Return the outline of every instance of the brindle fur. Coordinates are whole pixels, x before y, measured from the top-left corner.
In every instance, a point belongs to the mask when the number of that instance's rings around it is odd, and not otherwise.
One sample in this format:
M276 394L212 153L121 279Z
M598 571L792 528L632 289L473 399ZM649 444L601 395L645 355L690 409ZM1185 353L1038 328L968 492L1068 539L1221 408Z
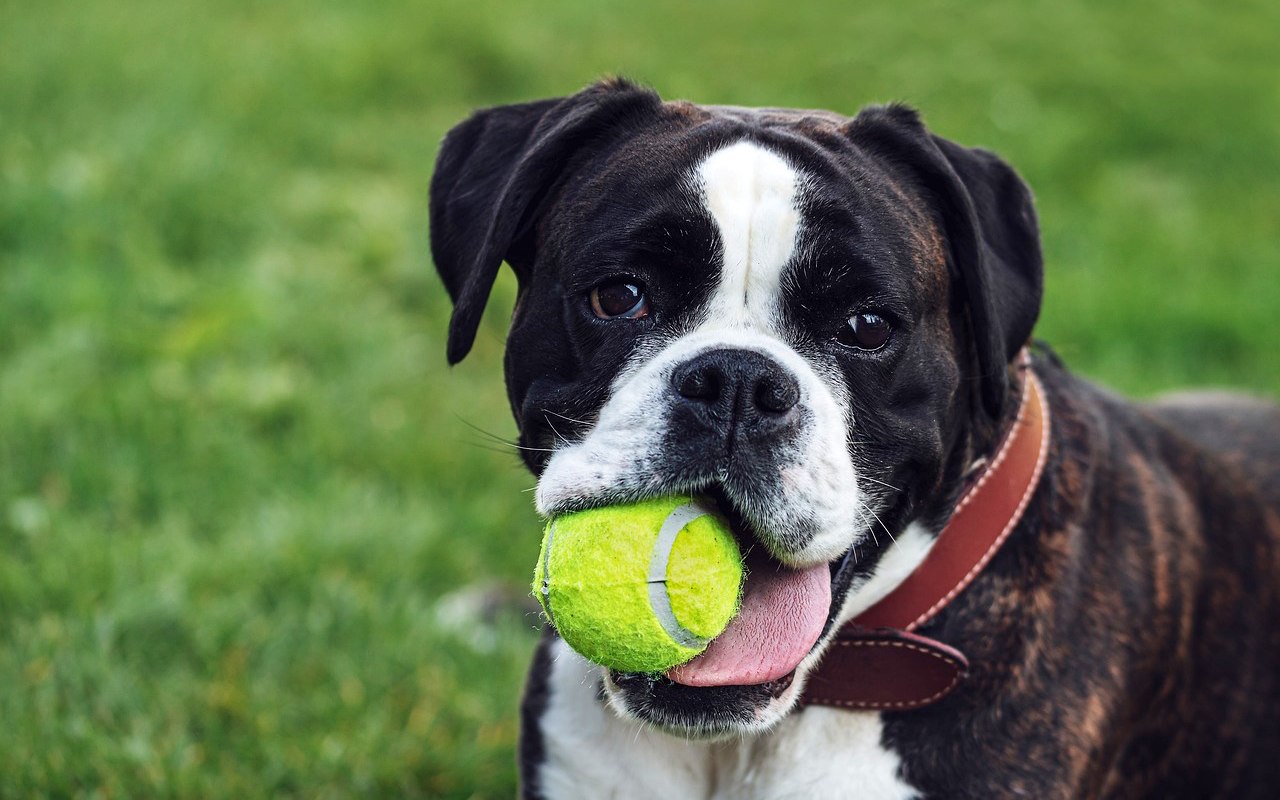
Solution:
M980 578L922 632L955 644L970 657L971 678L962 689L930 709L886 715L886 743L903 752L907 780L932 797L1272 798L1280 781L1280 421L1280 409L1229 396L1136 405L1099 390L1042 357L1034 368L1044 381L1053 415L1050 455L1044 477L1020 525Z

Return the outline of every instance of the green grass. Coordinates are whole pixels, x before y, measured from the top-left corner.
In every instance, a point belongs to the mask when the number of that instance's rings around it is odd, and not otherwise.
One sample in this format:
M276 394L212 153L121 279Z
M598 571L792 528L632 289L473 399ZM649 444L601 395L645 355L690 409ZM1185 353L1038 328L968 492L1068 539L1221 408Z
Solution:
M513 284L504 277L471 360L450 372L442 359L448 305L427 258L425 195L436 143L474 106L566 93L606 72L629 74L672 96L713 102L854 108L898 98L917 104L938 132L1003 152L1037 189L1049 274L1042 333L1078 370L1133 394L1204 383L1280 392L1280 59L1280 7L1272 2L891 4L545 0L538 3L140 2L4 2L0 14L0 797L503 797L513 792L517 689L534 636L532 619L511 611L481 625L466 608L470 588L524 583L537 552L538 527L518 462L465 424L510 437L499 355Z

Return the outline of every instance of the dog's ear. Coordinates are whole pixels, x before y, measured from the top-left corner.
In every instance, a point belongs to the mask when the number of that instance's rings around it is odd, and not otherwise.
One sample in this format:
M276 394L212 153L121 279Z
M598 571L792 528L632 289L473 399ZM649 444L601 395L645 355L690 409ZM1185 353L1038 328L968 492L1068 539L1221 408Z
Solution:
M448 132L440 149L430 188L430 239L434 262L454 305L446 352L451 365L461 361L472 347L482 314L502 261L510 263L523 285L535 261L535 227L553 188L569 173L572 162L608 140L608 131L656 110L661 102L655 93L620 80L600 82L570 97L480 110Z
M1040 311L1043 288L1043 263L1036 215L1030 189L1010 166L988 151L964 147L929 133L914 110L893 104L864 110L850 123L849 134L859 144L912 170L937 201L949 247L950 265L961 282L974 342L983 408L995 418L1003 413L1008 387L1007 367L1027 342Z
M932 140L954 171L960 185L953 189L962 199L952 204L952 217L945 222L956 253L956 265L964 283L982 377L984 405L991 414L998 417L1007 393L1007 367L1029 340L1040 311L1043 292L1043 262L1037 218L1031 192L1019 175L995 154L981 149L967 148L933 135ZM961 236L962 249L956 245L955 228L974 231L971 236Z

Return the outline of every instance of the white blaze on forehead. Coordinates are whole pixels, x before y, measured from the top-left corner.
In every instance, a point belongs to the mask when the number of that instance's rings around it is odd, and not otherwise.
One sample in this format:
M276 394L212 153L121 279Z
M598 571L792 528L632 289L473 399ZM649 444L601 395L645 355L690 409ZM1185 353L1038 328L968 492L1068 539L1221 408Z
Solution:
M755 143L739 141L714 152L697 167L697 178L703 192L703 201L719 232L723 253L721 280L709 308L709 322L713 325L737 325L763 322L776 316L783 272L795 249L800 226L800 215L797 204L800 175L779 155Z

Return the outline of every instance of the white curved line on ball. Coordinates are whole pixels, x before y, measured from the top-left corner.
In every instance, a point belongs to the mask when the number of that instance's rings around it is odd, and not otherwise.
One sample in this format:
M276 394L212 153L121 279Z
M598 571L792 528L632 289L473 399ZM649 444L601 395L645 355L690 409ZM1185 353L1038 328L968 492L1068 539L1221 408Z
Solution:
M652 612L669 637L684 647L701 650L707 646L708 640L701 638L680 624L673 611L667 587L667 570L671 552L678 534L693 521L712 512L695 501L684 504L671 511L662 524L652 554L648 574L648 593Z

